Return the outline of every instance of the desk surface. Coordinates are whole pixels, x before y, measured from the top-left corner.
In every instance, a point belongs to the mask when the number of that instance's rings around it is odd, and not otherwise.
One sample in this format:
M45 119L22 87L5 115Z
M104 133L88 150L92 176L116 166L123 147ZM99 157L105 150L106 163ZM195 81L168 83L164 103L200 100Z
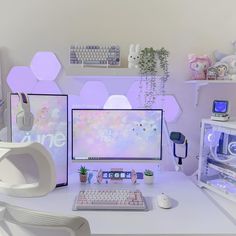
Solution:
M155 184L151 185L140 184L134 185L130 184L100 185L96 184L88 185L82 185L78 183L80 177L73 178L68 187L59 188L44 197L38 198L17 198L0 195L0 200L8 202L12 204L37 210L55 212L70 215L79 215L84 217L89 221L92 234L99 235L146 235L160 235L165 234L169 235L180 234L205 235L210 234L225 235L229 234L236 235L236 219L231 219L225 216L221 210L206 196L201 189L194 185L188 177L181 173L171 172L160 172L157 176L157 180ZM71 210L75 195L83 188L104 188L102 187L118 188L140 189L147 200L150 210L146 212L110 211L78 211L74 212ZM162 191L173 198L174 206L172 209L160 209L157 205L156 198Z

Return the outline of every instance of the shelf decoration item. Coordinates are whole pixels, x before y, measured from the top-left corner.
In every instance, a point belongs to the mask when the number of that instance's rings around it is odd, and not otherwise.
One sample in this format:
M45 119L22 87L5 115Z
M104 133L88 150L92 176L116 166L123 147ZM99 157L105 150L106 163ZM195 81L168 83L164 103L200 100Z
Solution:
M144 172L144 182L147 184L153 184L154 178L154 174L152 170L148 169L147 168Z
M139 44L133 45L135 44L131 44L129 48L128 63L128 68L138 68L139 57L140 53L140 46Z
M85 166L81 166L79 170L80 176L80 182L82 183L86 183L87 181L87 176L88 170Z
M228 73L229 69L229 67L227 63L219 62L216 63L212 66L208 68L207 73L207 79L210 80L226 80L230 79L230 77Z
M233 48L233 52L228 54L226 53L220 52L219 50L215 50L213 53L213 55L215 59L216 62L212 67L217 69L217 80L236 80L236 41L233 41L232 44ZM211 79L211 76L210 77Z
M208 68L207 71L207 77L206 75L207 80L216 80L218 76L217 73L217 68L216 68L213 66L212 66Z
M141 77L139 87L139 102L142 107L149 109L151 109L154 104L156 100L157 95L165 95L165 84L169 76L168 63L169 52L164 48L157 50L150 48L145 48L140 51L138 65L139 70Z
M201 55L201 56L193 54L189 54L188 56L189 66L191 73L192 79L199 80L204 80L206 79L207 69L211 66L212 62L210 58L206 55Z

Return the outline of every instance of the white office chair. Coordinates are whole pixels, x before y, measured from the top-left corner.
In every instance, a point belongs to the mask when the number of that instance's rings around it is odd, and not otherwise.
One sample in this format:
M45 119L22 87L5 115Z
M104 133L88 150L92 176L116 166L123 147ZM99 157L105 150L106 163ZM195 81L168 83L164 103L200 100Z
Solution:
M0 166L9 167L15 167L7 169L0 168L1 171L0 176L0 193L4 193L12 196L23 197L35 197L42 196L46 194L55 188L56 182L56 172L54 164L50 154L41 144L37 143L14 143L0 142ZM33 160L36 165L37 169L38 176L38 180L30 183L25 182L19 183L11 181L11 177L14 178L14 174L19 173L18 177L22 177L24 173L21 174L20 168L17 168L16 163L12 163L12 159L17 159L19 164L23 157L28 157ZM12 174L10 169L13 169Z
M89 224L87 220L81 217L77 216L73 217L69 217L60 215L56 215L48 213L35 211L15 206L10 205L0 201L0 235L3 236L66 236L90 236L90 229Z

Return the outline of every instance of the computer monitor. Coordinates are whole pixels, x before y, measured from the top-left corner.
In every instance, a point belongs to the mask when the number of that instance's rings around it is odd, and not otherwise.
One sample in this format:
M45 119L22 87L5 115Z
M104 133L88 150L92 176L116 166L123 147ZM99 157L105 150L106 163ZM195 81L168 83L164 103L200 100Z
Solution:
M141 109L72 109L72 159L79 161L156 161L162 159L162 133L163 111L160 109L145 110Z
M20 142L35 141L41 143L51 154L55 164L57 177L57 186L62 186L67 185L68 181L68 110L68 96L59 94L28 94L30 105L30 110L34 117L34 123L31 131L21 131L16 123L16 117L18 110L19 98L17 94L10 94L10 137L12 142Z

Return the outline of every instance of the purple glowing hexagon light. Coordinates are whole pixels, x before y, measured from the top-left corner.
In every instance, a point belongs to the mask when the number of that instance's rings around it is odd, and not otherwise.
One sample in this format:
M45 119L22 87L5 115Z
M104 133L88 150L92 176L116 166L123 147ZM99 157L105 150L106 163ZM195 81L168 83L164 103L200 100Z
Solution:
M140 84L137 80L137 82L134 82L129 89L127 93L127 97L130 103L133 108L142 108L141 105L141 104L138 97L139 93L139 88Z
M106 103L105 103L103 108L106 109L132 109L131 104L130 105L129 101L126 96L122 95L112 95L107 99Z
M39 94L61 94L61 91L57 84L53 81L38 81L35 86L32 90L32 93Z
M38 80L49 81L55 80L59 73L61 69L61 65L54 53L50 52L37 52L32 59L30 67L33 72L34 73Z
M174 95L166 95L162 96L160 95L156 97L156 102L154 103L152 108L164 109L164 116L166 121L170 123L176 121L178 118L182 113L182 112L181 108L176 99ZM137 82L133 83L129 89L127 93L127 97L130 103L133 108L142 108L143 101L140 101L138 100L143 98L139 98L139 88L140 84L137 80Z
M82 105L82 103L85 108L102 108L109 95L107 90L105 86L102 82L98 81L87 81L81 89L80 94L80 105Z
M70 111L74 108L80 108L80 103L79 105L80 100L80 96L76 95L69 95L68 98L68 111ZM71 112L68 112L68 119L70 123L71 121Z
M16 66L11 69L7 77L7 82L12 92L21 92L28 93L32 92L33 86L34 88L37 82L37 79L29 67L21 66Z
M157 96L155 104L154 103L153 108L163 109L164 113L164 117L167 123L175 122L177 120L182 113L182 112L181 108L176 99L174 95L161 95Z

